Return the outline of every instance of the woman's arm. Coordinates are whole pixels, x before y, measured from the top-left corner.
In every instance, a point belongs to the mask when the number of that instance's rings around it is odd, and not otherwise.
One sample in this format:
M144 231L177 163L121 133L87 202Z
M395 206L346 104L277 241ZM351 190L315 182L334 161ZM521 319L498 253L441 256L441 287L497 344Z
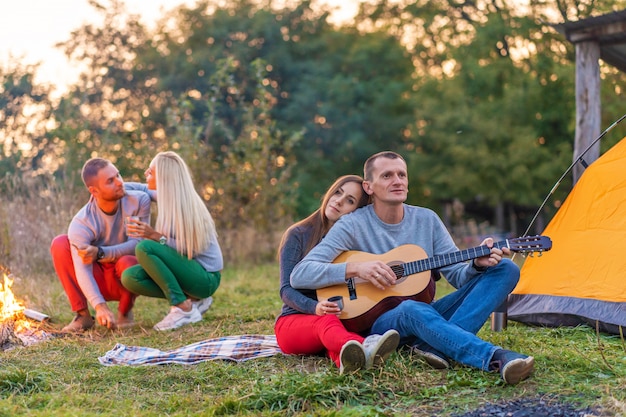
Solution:
M290 276L293 269L298 262L302 259L305 248L308 242L308 238L309 234L302 228L289 229L286 233L288 234L279 256L280 261L280 295L284 304L302 313L309 314L316 314L317 300L309 297L292 287L290 283Z

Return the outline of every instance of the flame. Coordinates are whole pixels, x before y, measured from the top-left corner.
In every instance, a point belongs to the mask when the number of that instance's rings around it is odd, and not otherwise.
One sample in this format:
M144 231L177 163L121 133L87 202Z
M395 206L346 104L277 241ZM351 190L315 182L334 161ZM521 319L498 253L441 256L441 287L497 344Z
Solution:
M14 280L5 274L4 275L4 284L0 283L0 321L3 321L16 318L16 316L21 315L25 308L15 297L11 289Z
M40 329L29 321L24 314L25 308L21 301L17 300L11 289L13 282L11 275L3 271L3 283L0 281L0 323L12 322L14 334L21 340L24 345L31 345L47 338L48 336L46 332ZM5 270L1 265L0 271Z

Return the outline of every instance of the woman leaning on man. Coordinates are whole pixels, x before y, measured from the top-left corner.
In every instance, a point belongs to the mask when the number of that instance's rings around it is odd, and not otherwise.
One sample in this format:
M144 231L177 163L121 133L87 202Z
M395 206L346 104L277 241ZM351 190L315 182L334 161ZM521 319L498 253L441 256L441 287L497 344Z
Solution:
M397 347L399 342L399 334L394 330L390 330L381 335L372 335L365 337L347 330L338 317L341 311L337 303L326 300L318 300L314 290L295 290L290 283L290 274L297 263L312 249L317 245L340 217L366 205L369 197L362 189L363 178L356 175L347 175L339 178L332 184L323 197L321 207L306 218L294 224L284 233L279 249L280 275L280 294L283 304L282 311L275 324L275 332L279 346L284 353L291 354L311 355L326 353L339 368L340 374L380 366Z

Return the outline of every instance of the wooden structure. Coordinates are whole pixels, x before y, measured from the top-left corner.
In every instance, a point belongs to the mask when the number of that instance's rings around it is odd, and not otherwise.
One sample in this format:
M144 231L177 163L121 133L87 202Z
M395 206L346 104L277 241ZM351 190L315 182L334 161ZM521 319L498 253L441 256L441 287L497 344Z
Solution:
M554 25L555 29L576 46L576 74L575 78L576 98L576 126L573 161L577 160L585 149L601 134L600 69L600 59L626 73L626 10L619 11L577 21ZM583 158L588 165L599 157L600 143L596 143ZM577 163L573 170L574 183L578 180L585 167Z

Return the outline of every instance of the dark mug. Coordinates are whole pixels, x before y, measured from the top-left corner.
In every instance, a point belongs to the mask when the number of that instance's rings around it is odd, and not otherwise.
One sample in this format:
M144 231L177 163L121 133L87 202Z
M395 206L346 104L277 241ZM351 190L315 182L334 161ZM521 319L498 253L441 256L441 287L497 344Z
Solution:
M342 310L343 310L344 307L343 302L343 296L335 296L328 298L328 301L336 303L339 309Z

